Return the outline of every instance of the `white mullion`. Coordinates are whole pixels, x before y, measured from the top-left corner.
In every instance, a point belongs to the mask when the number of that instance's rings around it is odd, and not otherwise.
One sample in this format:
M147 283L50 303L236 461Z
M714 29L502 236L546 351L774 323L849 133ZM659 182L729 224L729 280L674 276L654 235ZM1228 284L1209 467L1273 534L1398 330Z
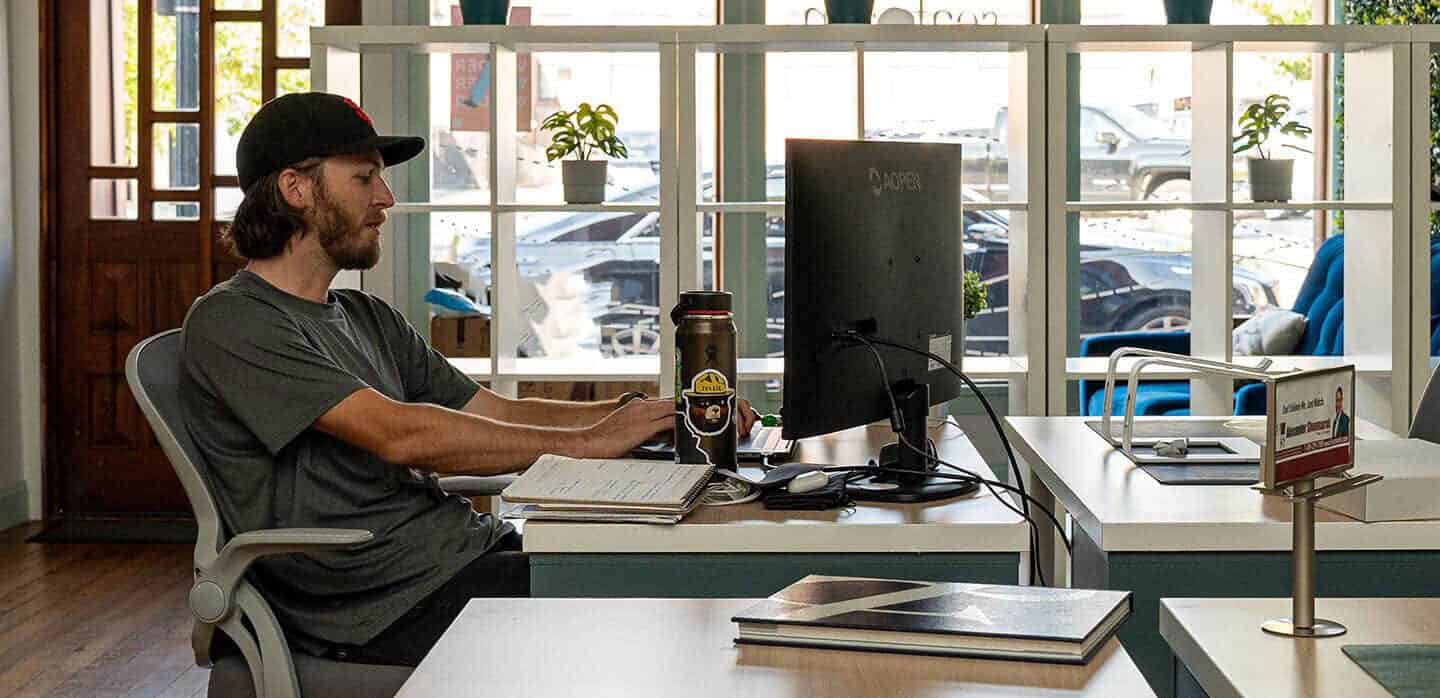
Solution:
M1229 201L1231 195L1232 163L1231 131L1233 90L1233 44L1221 43L1194 47L1191 53L1193 107L1192 134L1192 199L1198 201ZM1231 360L1233 213L1228 209L1191 211L1192 292L1191 297L1191 352L1193 356L1223 361ZM1230 414L1233 410L1233 379L1221 376L1191 378L1190 408L1192 414Z
M661 133L660 182L661 199L660 322L661 329L659 386L663 394L676 389L674 326L665 310L678 302L682 290L700 290L702 281L700 233L697 204L700 180L697 131L697 95L695 86L696 48L693 43L666 42L660 45L660 129Z
M364 108L378 134L390 134L404 132L401 122L405 107L396 105L396 99L408 99L408 72L403 64L407 56L387 53L362 56L361 92L365 99ZM408 269L407 221L403 215L390 219L384 226L383 234L385 250L374 267L360 272L362 287L366 292L376 295L403 312L408 306L408 296L397 281L397 269ZM399 200L410 199L407 179L387 173L386 179Z
M1407 252L1409 247L1408 188L1403 186L1411 167L1404 155L1408 138L1407 100L1411 82L1408 73L1410 54L1403 43L1362 48L1346 54L1345 162L1348 175L1345 179L1344 200L1391 200L1394 205L1387 211L1346 211L1344 355L1349 362L1375 361L1391 364L1390 379L1358 376L1354 403L1361 415L1386 427L1404 428L1409 415L1409 317L1411 278Z
M1065 206L1067 186L1067 126L1068 96L1067 83L1070 48L1067 43L1047 43L1047 78L1045 166L1047 184L1044 190L1046 202L1045 248L1045 280L1046 352L1042 353L1047 394L1042 413L1058 416L1066 415L1068 382L1066 370L1068 323L1067 295L1077 280L1069 278L1067 272L1067 242L1068 214ZM1036 361L1033 357L1029 364L1033 371ZM1033 406L1031 411L1040 412L1039 406Z
M863 43L856 43L854 51L856 60L856 94L857 98L856 117L856 140L865 140L865 49Z
M1410 374L1408 399L1403 425L1408 427L1430 376L1430 339L1429 294L1435 280L1430 277L1430 198L1432 172L1430 142L1431 81L1429 67L1433 47L1428 41L1411 44L1409 104L1410 141L1410 238L1409 245L1411 284L1409 318L1412 340L1408 344L1411 348L1408 360Z
M1024 356L1030 368L1027 376L1009 380L1010 414L1044 414L1048 364L1042 359L1046 354L1046 317L1043 293L1032 293L1032 286L1045 284L1046 273L1045 178L1045 129L1035 126L1045 122L1045 44L1038 42L1017 47L1009 53L1009 91L1007 132L1011 134L1008 164L1011 201L1026 201L1025 208L1011 215L1008 294L1010 347L1008 354Z
M489 87L490 183L491 195L492 343L492 388L503 395L514 397L519 393L516 380L501 378L514 373L519 340L522 334L519 277L516 256L516 212L500 210L500 201L514 201L516 193L516 145L515 141L517 64L514 47L497 43L492 45L490 56L492 80Z
M361 97L361 53L333 46L319 44L313 46L311 54L311 70L312 90L343 95L359 104ZM362 289L362 277L360 271L346 270L339 272L331 284L332 288L345 288Z

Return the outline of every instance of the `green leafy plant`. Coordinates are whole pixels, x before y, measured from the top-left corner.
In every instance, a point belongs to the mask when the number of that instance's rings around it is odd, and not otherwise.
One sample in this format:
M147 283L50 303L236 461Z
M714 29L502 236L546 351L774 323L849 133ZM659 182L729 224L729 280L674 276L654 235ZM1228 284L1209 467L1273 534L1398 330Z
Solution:
M572 153L578 153L579 160L589 160L595 148L614 158L625 158L628 153L626 146L615 134L619 116L609 104L600 104L593 107L589 102L583 102L573 111L559 110L545 117L541 125L542 130L553 131L552 142L546 149L547 161L558 160Z
M1403 2L1396 0L1343 0L1338 11L1344 23L1362 25L1421 25L1440 24L1440 0L1414 0ZM1336 59L1335 95L1337 102L1334 121L1336 127L1334 157L1336 165L1331 190L1337 195L1343 191L1345 171L1344 148L1340 146L1344 141L1345 83L1343 56ZM1429 111L1431 172L1440 174L1440 55L1431 54L1429 60L1430 88ZM1440 237L1440 212L1432 212L1430 216L1431 238ZM1334 211L1333 215L1335 233L1344 233L1344 211ZM1432 173L1432 200L1440 196L1440 180Z
M978 272L968 271L963 274L964 311L965 319L969 320L988 307L986 286L981 282Z
M1283 134L1305 137L1312 132L1311 128L1293 120L1282 123L1284 117L1290 110L1289 98L1278 94L1271 94L1261 103L1252 104L1241 115L1239 119L1241 133L1233 139L1236 146L1233 152L1237 154L1254 149L1262 159L1270 158L1263 147L1275 129Z

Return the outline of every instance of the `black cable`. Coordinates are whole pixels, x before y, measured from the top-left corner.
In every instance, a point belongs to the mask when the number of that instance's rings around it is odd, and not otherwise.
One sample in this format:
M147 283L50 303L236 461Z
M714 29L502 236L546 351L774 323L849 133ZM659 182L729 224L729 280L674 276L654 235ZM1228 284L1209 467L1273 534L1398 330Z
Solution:
M927 472L927 476L954 480L980 482L988 482L993 485L1009 491L1019 493L1018 489L1005 483L969 475L960 475L942 472ZM1037 507L1041 509L1059 533L1068 550L1073 550L1068 537L1064 534L1059 522L1049 510L1042 506L1036 501ZM914 471L894 468L888 468L876 465L869 469L875 472L898 474L915 474ZM943 463L948 466L960 470L964 470L952 464Z
M989 493L999 502L1009 510L1023 518L1027 522L1030 556L1029 561L1032 578L1038 579L1040 586L1048 586L1048 582L1038 561L1039 542L1038 525L1028 511L1022 511L994 490L996 485L1018 493L1017 489L995 480L985 478L970 470L947 462L939 458L937 452L925 454L928 461L947 466L963 474L970 480L984 485ZM902 435L898 438L902 445L919 454L919 450ZM955 478L947 474L931 472L926 474L944 478Z
M1029 495L1019 488L1000 481L987 479L967 469L945 461L937 456L933 455L927 456L940 464L964 474L964 479L971 479L981 483L995 486L1021 495L1023 501L1033 502L1047 517L1053 524L1068 550L1073 550L1073 546L1067 536L1064 529L1051 511L1040 502ZM962 477L944 473L932 472L926 474L940 477L957 478ZM917 451L920 451L907 441L902 441L903 444ZM893 469L885 469L897 472L913 473L913 471ZM1010 510L1015 511L1012 505ZM1001 498L1002 503L1007 503Z
M966 474L962 477L932 471L925 474L954 479L963 479L983 483L1002 504L1025 519L1030 526L1031 574L1040 580L1042 586L1048 586L1038 563L1039 553L1037 525L1030 512L1029 503L1033 501L1053 524L1068 550L1073 550L1073 546L1061 525L1052 512L1028 494L1010 443L991 404L973 381L949 361L933 353L886 340L866 336L854 331L837 333L837 338L858 342L868 348L875 357L892 407L892 415L899 413L891 391L883 358L874 345L879 344L917 353L941 364L961 379L981 401L1003 445L1017 482L1018 487L981 477L973 472L942 460L936 455L924 452L904 438L903 432L895 430L900 443L926 458ZM991 484L1021 495L1022 510L1018 511L1003 498L994 493ZM876 468L882 471L893 471L899 473L912 473L907 470ZM892 428L896 420L892 417Z
M1057 529L1067 549L1072 549L1072 545L1058 521L1041 502L1021 493L1020 489L1007 483L983 477L965 468L949 463L930 453L927 457L942 465L958 471L963 475L935 472L928 472L924 474L947 479L975 482L988 487L996 487L1021 495L1037 505ZM915 475L915 471L895 468L888 468L875 464L872 460L871 464L845 467L825 467L825 473L843 473L860 475L880 473ZM998 500L1011 511L1023 516L1009 501L997 496ZM906 440L905 444L913 447Z
M912 352L924 356L941 364L964 382L977 397L986 411L1004 448L1017 483L1023 493L1025 488L1024 480L1018 467L1018 463L1008 438L993 407L980 389L972 380L950 361L931 352L879 338L866 338L870 342ZM1026 507L1028 515L1028 502Z
M853 336L863 343L873 354L880 372L885 394L890 402L890 418L892 430L897 434L902 434L905 428L903 414L899 409L888 379L888 373L882 356L871 342L860 335L852 333Z
M883 358L870 338L853 330L839 335L843 339L858 342L871 351L881 375L883 391L889 399L891 406L891 425L900 443L918 452L920 450L905 439L903 432L904 422L893 395L888 378L888 372ZM1022 510L1016 510L996 494L997 499L1026 520L1030 530L1030 541L1029 570L1032 578L1041 580L1041 585L1045 586L1043 573L1038 562L1038 529L1029 512L1028 501L1022 499ZM922 455L928 463L932 456L927 453ZM978 475L970 473L972 477L979 479ZM988 488L994 496L993 489ZM937 456L935 462L940 462ZM1022 490L1022 495L1028 497Z
M1034 519L999 494L992 485L992 481L984 478L973 471L949 463L938 458L938 449L934 448L931 440L927 439L926 458L938 464L942 464L971 477L985 486L988 492L1008 510L1024 518L1028 525L1029 548L1031 553L1030 560L1030 568L1032 576L1038 579L1041 586L1049 586L1038 561L1039 539L1038 528ZM917 448L901 435L900 441L903 445L917 452Z

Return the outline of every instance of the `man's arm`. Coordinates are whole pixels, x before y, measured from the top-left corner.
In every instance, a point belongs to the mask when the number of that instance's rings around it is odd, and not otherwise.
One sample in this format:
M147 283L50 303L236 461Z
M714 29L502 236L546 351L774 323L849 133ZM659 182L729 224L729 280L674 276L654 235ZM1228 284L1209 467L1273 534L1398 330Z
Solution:
M633 448L655 434L673 426L673 407L665 400L634 400L584 429L520 425L432 405L397 402L368 387L354 392L317 419L313 426L324 433L370 451L392 463L423 468L440 473L501 474L523 469L545 453L588 458L612 458L627 455Z
M461 410L466 413L514 424L525 424L564 428L576 428L592 426L600 421L616 409L616 401L584 402L562 401L535 398L513 399L502 396L482 386Z
M603 419L617 408L617 401L581 402L548 400L535 398L512 399L501 396L482 386L464 407L463 412L514 424L531 424L554 427L571 428L591 426ZM746 399L738 399L736 412L737 433L743 436L749 434L756 419L755 411ZM668 398L660 398L668 402L673 402Z

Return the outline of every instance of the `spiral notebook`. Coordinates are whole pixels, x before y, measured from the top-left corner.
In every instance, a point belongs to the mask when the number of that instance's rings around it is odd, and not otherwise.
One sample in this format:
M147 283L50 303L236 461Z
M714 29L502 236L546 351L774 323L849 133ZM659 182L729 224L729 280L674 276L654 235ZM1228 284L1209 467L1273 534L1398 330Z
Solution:
M534 512L574 512L657 515L686 513L694 508L704 487L714 472L714 467L707 465L686 465L646 460L579 459L547 454L542 456L500 495L505 503L529 505L519 510Z

